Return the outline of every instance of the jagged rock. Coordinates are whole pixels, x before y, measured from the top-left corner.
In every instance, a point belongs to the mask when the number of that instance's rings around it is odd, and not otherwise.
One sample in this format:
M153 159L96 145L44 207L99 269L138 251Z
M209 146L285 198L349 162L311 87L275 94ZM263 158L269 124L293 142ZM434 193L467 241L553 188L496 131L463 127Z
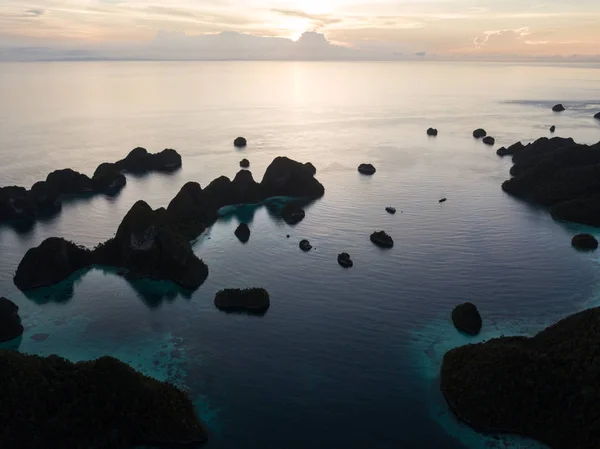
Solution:
M477 139L479 139L487 136L487 132L484 129L480 128L473 131L473 137Z
M307 171L311 176L315 176L317 171L315 166L312 163L308 162L304 164L304 166Z
M159 153L153 154L149 153L145 148L137 147L130 152L127 157L115 163L116 167L120 170L125 170L134 173L144 173L150 171L172 171L180 168L182 164L181 157L175 149L165 149Z
M110 163L102 163L97 168L92 178L94 190L98 192L103 192L111 194L114 194L121 190L126 184L126 178L121 172L116 164Z
M158 153L151 155L150 161L150 165L152 170L168 172L173 171L179 169L182 165L182 158L176 150L172 149L165 149Z
M562 104L558 104L554 106L553 105L552 110L555 112L561 112L565 110L564 106Z
M518 142L506 148L504 146L497 150L497 155L502 157L504 156L513 155L524 148L525 148L523 144L520 142Z
M93 191L93 184L91 179L86 175L75 171L71 169L64 169L51 172L47 177L46 182L52 187L56 189L59 193L63 195L88 193Z
M239 148L246 147L247 145L247 140L243 137L237 137L234 141L234 146Z
M478 310L474 304L468 302L463 304L456 306L452 312L452 320L455 327L464 332L472 335L476 335L480 332L482 325L482 320Z
M427 131L427 135L430 136L437 136L438 134L438 130L434 128L429 128Z
M556 130L556 126L552 125L549 129L551 133L554 133Z
M17 305L8 299L0 296L0 343L8 341L17 338L22 334L24 329L21 323L21 319L18 313L19 309Z
M247 170L240 170L236 175L231 183L230 188L232 197L229 204L255 204L260 202L263 198L261 194L261 186L254 180L251 172Z
M14 279L15 285L21 290L26 290L53 285L67 278L75 272L89 266L93 263L92 252L62 238L51 237L45 240L37 247L28 250L18 267Z
M308 240L304 239L300 241L299 246L302 251L307 252L311 250L312 248L312 246Z
M396 209L393 207L386 207L385 210L390 214L394 214L396 213Z
M93 361L73 363L56 355L45 357L21 354L15 351L0 350L0 422L0 440L5 448L34 449L48 447L65 449L86 448L126 448L141 445L170 445L197 444L207 440L207 432L196 415L193 404L185 392L166 382L160 382L142 374L115 358L105 356Z
M597 387L600 364L598 353L598 342L600 338L600 308L594 308L570 316L547 328L531 338L521 336L494 338L483 343L467 345L453 349L445 354L440 371L440 384L442 392L452 411L465 423L480 432L488 434L500 433L518 435L539 441L549 448L565 448L592 449L600 447L600 434L595 430L600 418L600 410L596 406L600 401L600 391Z
M38 211L43 212L54 212L61 209L61 202L58 190L53 186L44 181L39 181L33 185L30 191L30 194L37 207Z
M199 184L195 182L188 182L183 186L179 192L168 205L167 210L169 221L190 239L195 238L214 222L218 218L217 210Z
M358 170L361 174L368 175L373 175L376 171L375 167L371 164L364 163L359 165Z
M495 144L495 140L494 138L490 136L487 136L483 138L483 143L491 146Z
M317 181L314 177L310 166L297 162L286 157L277 157L269 166L266 171L260 185L263 199L280 196L318 198L324 195L325 190L322 184Z
M244 243L248 242L251 233L249 228L247 224L245 223L241 223L236 229L234 233L235 233L236 237L240 240L240 242Z
M248 289L223 289L216 293L214 303L218 309L226 311L243 311L251 313L263 313L270 307L270 300L268 292L262 288L250 288Z
M248 168L250 165L250 161L249 163L248 159L245 158L240 161L240 167L244 168Z
M587 250L594 250L598 248L598 241L593 235L589 234L577 234L572 239L572 246L578 249Z
M36 213L36 206L29 193L24 187L11 186L6 187L0 187L0 221L9 220L31 220L35 219Z
M293 202L290 202L285 205L281 212L281 216L287 224L292 225L296 224L304 219L305 215L305 211L297 204Z
M371 234L370 239L375 245L385 248L391 248L394 244L393 240L386 232L382 230L383 231L378 231Z
M342 253L338 255L338 262L341 266L345 268L349 268L353 266L353 262L350 257L351 256L347 253Z

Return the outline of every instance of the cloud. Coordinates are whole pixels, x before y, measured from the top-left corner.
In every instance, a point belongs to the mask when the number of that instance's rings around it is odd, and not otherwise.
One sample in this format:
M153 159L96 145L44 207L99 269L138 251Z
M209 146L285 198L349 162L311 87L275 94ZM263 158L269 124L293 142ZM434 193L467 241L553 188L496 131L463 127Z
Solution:
M337 18L329 15L311 14L305 12L300 10L288 9L284 9L274 8L270 11L283 16L304 19L308 20L312 25L314 29L320 29L326 26L342 22L342 18Z
M481 35L474 38L473 42L476 48L481 49L485 47L487 49L501 47L513 46L516 44L524 43L524 37L531 35L530 27L523 27L516 29L507 29L491 31L486 31Z
M47 12L43 9L27 9L22 15L22 17L38 17L43 15Z

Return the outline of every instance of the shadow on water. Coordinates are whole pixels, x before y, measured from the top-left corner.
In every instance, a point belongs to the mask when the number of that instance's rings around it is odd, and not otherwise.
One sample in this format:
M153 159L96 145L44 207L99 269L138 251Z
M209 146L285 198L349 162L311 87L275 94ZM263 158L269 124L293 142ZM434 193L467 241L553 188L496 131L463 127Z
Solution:
M255 317L260 318L264 317L267 313L268 312L268 308L263 310L257 311L251 311L240 309L236 310L232 310L222 309L218 307L214 307L220 312L229 315L238 315Z
M250 205L228 206L222 208L219 212L219 217L218 221L221 223L228 223L235 219L240 223L251 224L254 220L255 215L257 210L264 206L261 204L254 204Z
M38 288L31 290L23 291L23 294L30 300L39 305L42 305L50 303L63 304L70 302L74 295L75 286L79 284L81 280L91 269L83 269L73 274L66 279L52 286Z
M230 223L234 218L240 223L250 224L253 222L256 212L264 206L270 218L277 224L282 225L286 224L281 216L281 212L285 205L291 202L295 203L306 210L310 210L321 199L282 197L275 197L267 199L263 202L254 204L246 204L226 206L219 210L219 223Z
M166 303L172 303L180 297L182 297L188 300L192 297L192 291L184 288L174 283L167 281L148 279L128 279L124 277L127 282L132 288L136 294L147 307L151 309L155 309Z
M3 222L0 226L0 230L4 228L10 229L20 236L29 235L35 227L36 221L32 220L24 219L26 220L12 220Z

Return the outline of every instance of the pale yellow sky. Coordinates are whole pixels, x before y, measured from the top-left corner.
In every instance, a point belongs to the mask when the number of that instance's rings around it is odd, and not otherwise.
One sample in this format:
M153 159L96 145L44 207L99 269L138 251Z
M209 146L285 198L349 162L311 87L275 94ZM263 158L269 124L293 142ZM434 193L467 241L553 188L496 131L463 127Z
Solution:
M36 1L0 0L0 45L22 42L42 42L46 44L81 45L88 43L138 44L151 41L159 30L184 32L189 35L234 31L262 36L276 36L297 39L303 31L320 31L330 42L358 49L389 52L425 52L446 55L468 54L497 55L600 55L600 0L577 0L577 4L554 0L525 1L511 0L214 0L42 0Z

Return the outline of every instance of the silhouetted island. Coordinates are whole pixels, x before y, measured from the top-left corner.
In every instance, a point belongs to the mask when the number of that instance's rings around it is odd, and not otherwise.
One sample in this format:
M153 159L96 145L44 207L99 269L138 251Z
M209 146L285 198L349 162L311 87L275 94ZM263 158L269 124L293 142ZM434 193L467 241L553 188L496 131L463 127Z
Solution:
M455 307L452 312L452 320L455 327L461 331L472 335L476 335L480 332L482 325L482 319L477 308L474 304L469 302L462 304Z
M382 230L383 231L378 231L371 234L370 239L375 245L385 248L391 248L394 244L393 240L386 232Z
M600 226L600 143L591 146L577 144L570 138L542 138L524 146L519 143L511 146L513 166L510 171L512 178L502 184L503 190L511 195L549 207L554 218L596 226Z
M593 250L597 249L599 245L597 239L593 235L589 234L577 234L572 239L572 246L578 249L585 250Z
M350 268L353 266L353 262L351 259L349 254L344 252L339 254L337 259L339 264L340 265L345 268Z
M552 125L549 129L550 132L553 133L555 132L556 128L556 126Z
M240 242L244 243L248 242L251 234L250 230L247 224L245 223L241 223L236 229L234 233L239 240Z
M561 112L565 110L565 107L561 104L557 104L553 106L552 109L555 112Z
M243 137L237 137L234 141L234 146L238 148L242 148L246 146L247 146L247 140Z
M19 309L17 305L8 299L0 296L0 342L8 341L19 337L23 332L23 328L20 317L18 313Z
M69 168L54 171L47 175L46 180L35 183L30 190L16 186L0 187L0 221L19 220L34 221L40 216L58 212L61 208L61 195L117 194L126 184L126 179L123 172L142 173L153 171L168 172L176 170L182 166L181 156L174 149L167 149L155 154L148 153L146 149L139 147L132 150L127 157L114 163L102 163L96 169L92 178Z
M242 311L252 313L263 313L270 307L270 298L268 292L262 288L250 288L248 289L225 289L216 293L214 303L218 309L226 311Z
M161 382L143 375L124 363L112 357L102 357L93 361L73 363L55 355L44 357L22 354L14 351L0 350L0 422L0 439L2 447L19 449L60 448L107 448L124 449L142 445L181 445L205 442L207 438L207 432L197 416L192 403L185 392L166 382Z
M287 224L293 225L298 223L305 218L305 212L299 205L294 202L289 202L291 203L286 204L282 210L281 215L284 220Z
M554 449L595 449L600 447L600 434L596 428L600 419L598 379L599 368L600 308L594 308L570 316L549 327L531 338L523 337L508 337L496 338L483 343L458 347L445 354L441 368L441 389L451 409L463 421L478 431L515 434L534 439L543 443Z
M429 128L427 131L427 135L430 136L434 136L434 137L438 135L438 130L434 128Z
M361 174L368 175L373 175L376 171L375 167L371 164L365 163L363 163L359 165L358 170Z
M494 138L490 136L487 136L482 139L483 143L487 145L492 146L495 144L495 140Z
M207 265L194 254L190 242L217 220L219 209L224 206L240 204L254 204L275 196L317 198L324 194L324 187L315 179L309 166L284 157L278 157L268 167L260 185L253 180L251 172L242 169L232 181L223 176L216 179L203 189L196 182L187 182L167 207L154 210L144 201L138 201L128 212L119 226L115 236L91 250L59 238L48 238L37 247L28 250L18 267L14 279L15 284L21 291L52 285L65 279L76 271L96 265L109 266L127 270L130 276L168 280L176 283L187 289L196 289L206 280L208 273Z
M479 139L487 136L487 132L484 129L480 128L473 131L473 137L477 139Z

